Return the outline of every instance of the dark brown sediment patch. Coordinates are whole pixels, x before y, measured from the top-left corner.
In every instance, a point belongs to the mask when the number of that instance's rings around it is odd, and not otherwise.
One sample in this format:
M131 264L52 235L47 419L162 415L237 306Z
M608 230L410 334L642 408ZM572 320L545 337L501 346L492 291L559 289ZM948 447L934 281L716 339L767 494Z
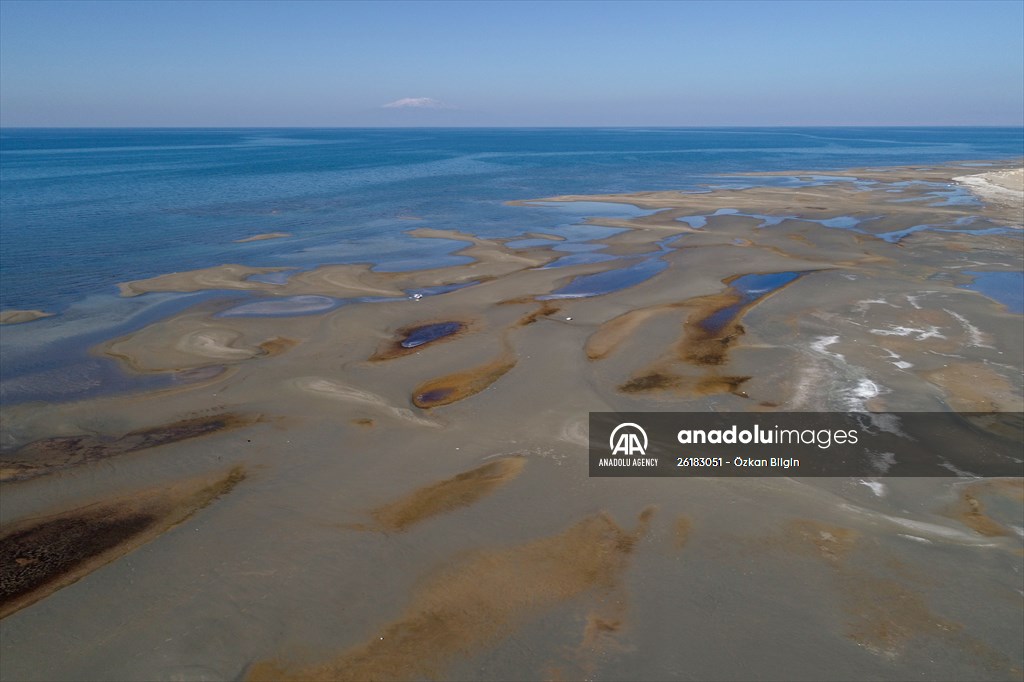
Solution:
M284 353L300 343L296 340L284 337L275 337L259 343L259 348L265 356L275 356Z
M472 505L518 476L527 462L524 457L509 457L496 460L436 483L419 488L395 501L372 510L371 515L376 523L368 528L387 531L401 532L427 519Z
M986 513L985 506L980 497L993 492L1018 502L1024 502L1024 481L1017 479L992 479L970 484L964 487L957 502L948 512L949 516L956 519L979 534L990 537L1003 536L1015 536L1012 531Z
M634 394L664 391L673 391L692 396L705 396L729 393L746 398L747 394L740 387L753 377L747 376L720 375L713 372L695 377L678 376L665 369L654 369L645 374L631 379L619 386L619 392Z
M744 327L737 321L741 316L741 310L737 310L734 316L720 324L709 326L706 322L716 315L727 311L738 304L740 299L738 295L725 294L708 296L694 301L698 312L684 323L684 335L677 348L677 353L680 359L690 364L698 366L718 366L725 363L730 349L745 332Z
M249 668L245 679L255 682L266 680L378 680L437 679L453 661L498 642L528 620L588 592L616 590L628 566L630 553L650 522L650 513L647 509L633 532L623 529L604 513L588 517L557 535L503 549L479 550L463 556L421 586L402 616L358 646L327 663L292 669L274 660L258 662Z
M1010 531L997 522L985 513L984 504L968 491L964 491L961 495L959 502L953 512L953 516L979 534L987 536L1010 536Z
M357 419L353 419L352 423L356 425L366 427L370 427L374 426L374 420L370 418L359 418Z
M420 352L426 347L452 340L464 334L473 326L472 322L464 320L441 320L429 322L422 322L400 328L394 333L394 338L384 343L368 360L372 362L379 362Z
M624 314L606 323L588 341L587 353L590 359L603 358L615 349L645 321L654 315L679 306L693 309L683 325L683 335L670 354L619 386L621 392L631 394L671 390L697 396L731 393L740 397L749 397L740 388L751 376L720 375L717 368L728 363L728 354L745 332L740 320L752 308L800 278L806 273L778 273L782 275L794 275L793 279L752 295L737 288L733 284L740 279L758 274L734 275L721 281L730 288L723 292L696 297L678 303L663 305ZM706 373L696 377L680 376L672 367L679 362L706 369Z
M495 304L500 306L509 305L519 305L532 303L536 303L536 295L525 295L516 298L499 301Z
M527 314L521 318L516 322L516 326L522 327L533 324L543 317L546 317L559 311L561 306L551 301L542 301L537 310Z
M193 417L163 425L136 430L118 437L87 434L49 438L28 443L0 461L0 482L24 480L55 471L114 456L125 454L235 429L262 421L261 415L245 415L233 413L224 413L214 415Z
M182 482L170 486L140 491L113 501L102 502L45 517L22 521L0 530L0 619L42 599L155 538L230 491L245 478L244 469L237 467L228 472Z
M412 401L417 408L426 409L454 403L476 394L488 387L513 368L517 362L515 354L507 345L501 355L490 362L480 366L431 380L422 384L413 392Z
M685 301L684 305L695 309L684 324L684 336L677 348L677 355L683 361L700 366L717 366L725 363L730 349L746 331L739 321L753 308L800 279L805 273L751 273L744 275L734 275L721 281L730 287L725 292L698 297ZM793 275L792 279L778 284L769 284L767 290L744 291L738 288L738 282L744 278L761 276L768 277L774 275Z
M638 393L676 388L683 384L683 378L664 372L654 371L631 379L619 387L620 391L626 393Z

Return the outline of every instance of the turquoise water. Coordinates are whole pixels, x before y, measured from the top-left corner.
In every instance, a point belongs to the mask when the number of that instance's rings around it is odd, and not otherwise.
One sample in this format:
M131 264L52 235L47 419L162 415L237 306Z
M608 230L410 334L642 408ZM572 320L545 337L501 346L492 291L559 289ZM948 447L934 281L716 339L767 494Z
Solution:
M1024 157L1024 130L1001 128L796 128L784 129L396 129L93 130L0 129L0 309L43 309L58 316L3 329L3 401L56 396L32 377L53 376L66 397L117 384L109 367L83 353L85 347L190 305L197 297L149 294L132 300L117 297L118 282L227 263L307 269L323 263L371 262L380 270L403 270L466 262L452 253L466 244L448 240L410 238L406 232L417 227L455 229L483 236L513 236L532 231L560 234L561 265L610 258L585 244L611 230L581 223L587 215L631 216L639 211L623 205L507 206L506 201L560 195L675 189L700 191L702 186L783 185L839 181L824 174L810 178L723 178L719 175L786 170L825 170L872 165L927 165L956 160ZM322 296L270 303L248 294L234 293L224 315L312 313L345 304ZM658 259L624 261L620 279L641 281L664 266ZM579 282L561 295L586 295L614 284L615 274ZM266 232L289 232L292 238L241 243L234 241ZM936 191L935 201L970 201ZM88 378L71 382L72 367Z

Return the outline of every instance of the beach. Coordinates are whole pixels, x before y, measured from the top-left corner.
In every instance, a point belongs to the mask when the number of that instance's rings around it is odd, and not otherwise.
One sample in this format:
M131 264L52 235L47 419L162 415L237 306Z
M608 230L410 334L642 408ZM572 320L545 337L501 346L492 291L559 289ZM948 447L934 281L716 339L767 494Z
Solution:
M998 415L987 427L1019 441L1024 399L1020 298L1024 209L1019 161L967 160L961 163L748 173L749 184L508 199L508 210L550 211L552 227L509 237L418 224L407 234L418 242L456 242L445 265L385 271L367 262L329 263L302 269L252 259L119 281L122 299L188 293L207 297L91 347L89 353L129 375L161 382L153 388L63 401L32 401L3 405L0 474L5 592L1 666L4 679L717 679L1024 679L1024 485L1021 478L595 478L588 475L589 412L923 412ZM583 215L575 229L594 229L593 251L569 251L554 218L567 208ZM79 523L101 539L77 553L62 549L60 528ZM285 242L290 233L269 230L231 242ZM27 328L44 312L17 310L3 320ZM594 206L628 208L627 213L587 212Z

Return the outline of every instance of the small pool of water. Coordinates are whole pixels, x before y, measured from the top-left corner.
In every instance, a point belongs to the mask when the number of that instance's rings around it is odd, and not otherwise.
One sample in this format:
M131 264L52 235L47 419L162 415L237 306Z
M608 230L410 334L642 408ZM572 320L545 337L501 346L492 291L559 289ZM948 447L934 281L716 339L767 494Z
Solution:
M668 266L667 262L658 257L644 259L632 265L617 269L578 277L565 286L548 295L538 297L538 300L546 300L570 298L582 298L603 295L624 289L641 283L664 271Z
M807 273L798 271L783 272L762 274L750 274L739 277L731 282L731 289L740 295L739 300L732 305L719 309L701 321L701 326L708 332L712 334L719 332L736 317L742 309L751 303L789 284Z
M412 349L450 335L457 333L463 329L465 325L456 321L447 321L420 326L410 330L406 336L400 343L403 348Z
M972 283L960 286L963 288L976 291L1004 305L1011 312L1024 315L1024 272L965 271L965 274L970 275L975 279Z

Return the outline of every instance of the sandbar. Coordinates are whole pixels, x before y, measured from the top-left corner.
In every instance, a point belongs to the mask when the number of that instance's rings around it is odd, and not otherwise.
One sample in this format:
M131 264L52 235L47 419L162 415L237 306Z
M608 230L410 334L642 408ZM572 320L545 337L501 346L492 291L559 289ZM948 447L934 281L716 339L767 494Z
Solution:
M53 316L55 314L39 310L13 310L8 310L0 311L0 324L18 324L28 322L47 317Z
M284 232L272 232L270 233L263 233L240 239L233 241L236 243L243 243L275 239L285 238L293 236L292 233Z

